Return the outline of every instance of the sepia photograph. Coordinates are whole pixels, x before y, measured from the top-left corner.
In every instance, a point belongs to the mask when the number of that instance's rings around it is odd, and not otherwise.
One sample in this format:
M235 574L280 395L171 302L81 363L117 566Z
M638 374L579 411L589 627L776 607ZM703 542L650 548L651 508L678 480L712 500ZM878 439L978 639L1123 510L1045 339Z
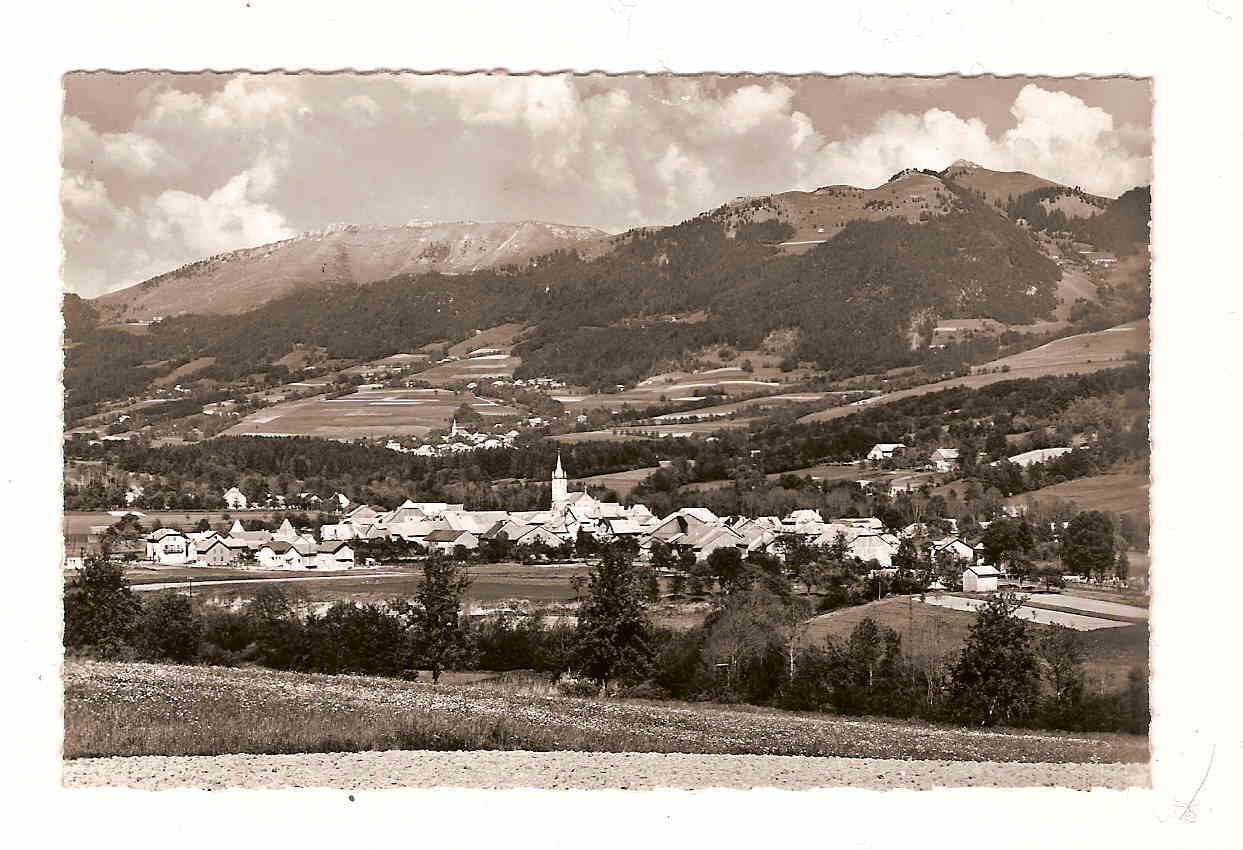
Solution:
M1150 354L1154 80L1132 76L149 71L79 70L63 75L60 184L63 311L63 784L70 788L273 789L1150 788Z

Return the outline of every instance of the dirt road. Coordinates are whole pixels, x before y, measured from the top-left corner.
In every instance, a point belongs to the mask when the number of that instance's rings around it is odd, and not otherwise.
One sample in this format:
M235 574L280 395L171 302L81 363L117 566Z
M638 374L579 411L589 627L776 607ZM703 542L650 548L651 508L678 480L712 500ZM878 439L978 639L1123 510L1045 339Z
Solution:
M211 789L319 787L349 789L408 787L587 789L603 788L648 789L667 787L687 789L773 787L787 789L844 786L878 789L927 789L937 787L1018 787L1057 786L1078 789L1143 787L1149 783L1148 765L1129 763L1106 764L921 761L874 759L633 753L533 752L496 751L474 752L390 751L386 752L283 755L236 755L201 757L148 757L71 760L65 763L63 777L66 787L121 786L150 790L184 787Z

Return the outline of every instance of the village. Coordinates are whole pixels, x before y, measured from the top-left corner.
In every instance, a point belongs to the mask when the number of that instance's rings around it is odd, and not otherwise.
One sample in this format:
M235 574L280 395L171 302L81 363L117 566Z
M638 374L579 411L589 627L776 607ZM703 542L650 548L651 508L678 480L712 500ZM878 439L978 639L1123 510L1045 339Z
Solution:
M941 578L929 576L928 591L961 590L968 593L993 593L1009 578L1003 564L989 564L984 543L961 536L953 518L938 524L916 522L899 529L887 528L879 517L824 518L816 509L796 509L784 516L719 516L706 507L683 507L661 518L642 505L600 500L583 491L570 491L568 477L559 457L550 479L552 498L548 509L532 511L471 510L463 504L406 501L394 509L352 503L341 493L326 502L341 508L335 522L299 528L286 517L275 531L248 529L236 518L227 530L158 528L145 535L140 563L154 569L176 567L277 571L336 571L384 565L366 554L376 544L393 544L407 552L479 559L486 550L535 554L545 563L570 556L586 537L593 546L627 540L641 561L651 562L654 550L663 545L682 565L706 562L718 550L734 550L743 558L763 553L783 560L792 547L838 547L841 556L867 566L867 578L892 578L900 572L895 561L907 540L925 564L938 565L938 577L951 577L948 588ZM952 471L958 462L957 449L938 448L928 459L930 469ZM867 463L891 459L904 450L903 444L878 444L867 454ZM223 495L231 510L246 511L247 499L235 486ZM1021 506L1006 506L1004 517L1021 517ZM69 556L66 567L80 567L81 557ZM1070 575L1062 579L1079 582L1082 577Z

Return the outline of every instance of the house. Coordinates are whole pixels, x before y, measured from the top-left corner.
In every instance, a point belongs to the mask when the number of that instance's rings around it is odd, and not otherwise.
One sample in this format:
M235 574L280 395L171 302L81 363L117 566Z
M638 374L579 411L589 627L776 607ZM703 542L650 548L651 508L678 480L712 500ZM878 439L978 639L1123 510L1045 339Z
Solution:
M282 540L275 540L262 544L256 552L256 558L260 566L267 569L289 569L314 568L316 563L318 544L306 538L299 538L295 543Z
M562 546L564 542L559 536L543 526L530 526L517 537L512 538L512 542L516 545L528 546L541 544L549 547L556 548Z
M314 561L315 567L319 569L350 569L356 565L354 549L347 541L326 541L318 544Z
M263 544L272 540L272 533L266 530L248 531L244 529L239 520L235 520L227 533L227 537L243 542L251 552L255 551Z
M184 565L194 558L190 539L183 533L177 530L168 528L160 528L146 537L146 559L161 565Z
M875 560L884 568L892 567L892 556L898 552L899 542L893 535L881 533L865 533L857 534L849 543L849 551L850 555L864 562Z
M931 454L930 461L936 471L944 473L954 471L960 466L960 454L958 448L947 448L943 447L937 449Z
M905 444L897 443L882 443L874 445L865 458L870 461L879 461L893 458L900 455L906 448Z
M236 565L247 550L244 542L214 536L194 543L195 552L194 561L197 566L227 567Z
M236 487L233 487L224 493L223 498L229 510L245 510L248 506L248 501L245 495Z
M467 530L439 529L429 533L425 539L425 544L430 551L436 551L446 554L452 554L458 545L470 550L478 549L479 539L476 534Z
M716 524L719 520L711 511L705 508L683 508L671 514L656 524L649 533L654 538L672 543L672 539L689 533L701 527Z
M976 551L973 547L956 537L949 537L931 544L929 548L929 554L934 563L940 558L947 555L957 561L963 563L972 563L975 559Z
M995 567L986 565L972 565L964 570L962 580L964 592L979 593L997 592L1000 573Z
M273 535L273 539L278 540L284 540L290 542L294 541L299 535L292 525L289 519L285 518L279 528Z
M666 542L680 551L690 551L698 561L705 561L716 549L733 548L745 553L749 542L744 536L724 525L701 525L687 533L675 536Z

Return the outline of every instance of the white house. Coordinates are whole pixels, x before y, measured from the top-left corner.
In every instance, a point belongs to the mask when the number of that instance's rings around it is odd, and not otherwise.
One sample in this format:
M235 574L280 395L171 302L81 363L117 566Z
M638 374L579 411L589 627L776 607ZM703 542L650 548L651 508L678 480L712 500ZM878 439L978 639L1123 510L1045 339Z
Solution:
M866 459L870 461L877 461L886 459L890 459L901 454L906 448L905 444L897 443L892 444L888 443L875 444L872 449L868 452Z
M996 567L985 565L973 565L964 570L962 580L964 592L977 593L989 593L997 591L1000 574Z
M315 567L321 569L349 569L355 566L355 553L353 547L345 541L326 541L318 545L314 561Z
M184 565L193 559L194 555L189 538L183 533L174 529L166 528L160 528L146 537L146 559L162 565Z
M224 493L223 497L227 507L231 510L245 510L248 506L248 501L245 495L236 487L233 487Z
M964 563L969 563L975 559L975 549L957 537L949 537L931 544L929 554L934 561L947 554L955 560Z
M955 470L959 467L960 461L960 454L958 448L949 448L943 447L935 450L930 456L930 460L937 472L950 472Z

